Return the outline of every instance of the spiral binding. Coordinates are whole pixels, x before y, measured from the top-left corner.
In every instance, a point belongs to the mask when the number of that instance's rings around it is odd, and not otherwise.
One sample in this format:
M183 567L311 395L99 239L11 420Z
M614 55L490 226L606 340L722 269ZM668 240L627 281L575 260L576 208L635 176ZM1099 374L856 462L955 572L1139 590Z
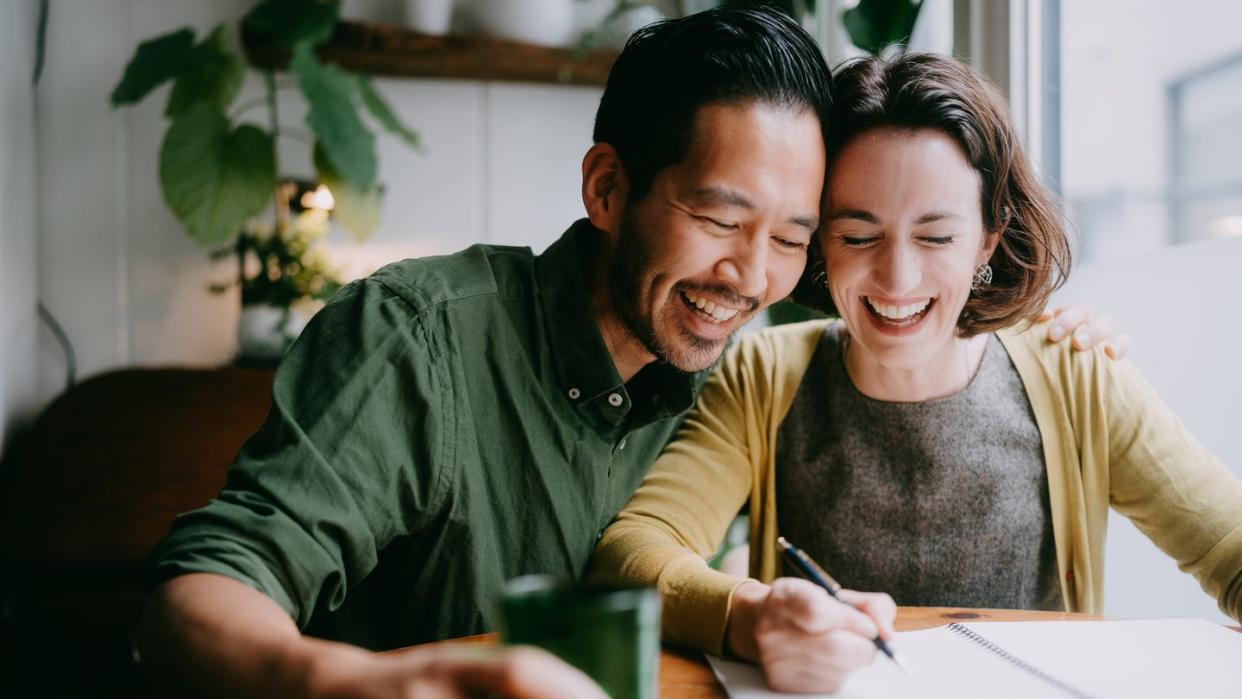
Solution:
M1070 696L1080 699L1093 699L1093 697L1029 664L1000 647L981 635L959 623L950 623L947 628L952 632L961 636L985 649L1009 663L1047 683L1055 687Z

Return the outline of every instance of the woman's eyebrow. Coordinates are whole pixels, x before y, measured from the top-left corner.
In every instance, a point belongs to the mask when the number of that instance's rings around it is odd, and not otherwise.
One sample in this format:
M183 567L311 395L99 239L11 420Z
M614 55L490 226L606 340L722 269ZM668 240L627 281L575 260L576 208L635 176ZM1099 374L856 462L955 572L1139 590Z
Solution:
M832 211L829 216L829 221L834 221L844 219L851 219L863 221L868 223L877 224L878 220L876 216L865 210L849 208L839 208Z
M947 211L933 211L924 214L917 219L914 224L919 225L944 220L965 220L966 217L958 213Z

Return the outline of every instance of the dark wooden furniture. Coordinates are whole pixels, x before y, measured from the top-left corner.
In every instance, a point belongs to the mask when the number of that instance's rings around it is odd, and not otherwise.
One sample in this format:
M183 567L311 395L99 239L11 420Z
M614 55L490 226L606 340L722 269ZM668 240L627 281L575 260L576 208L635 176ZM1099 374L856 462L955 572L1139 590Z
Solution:
M141 573L144 556L166 531L176 514L204 505L224 484L226 472L244 440L260 426L270 406L272 369L224 369L213 370L167 369L114 371L91 378L65 393L48 408L7 459L0 484L0 696L144 696L143 683L130 654L130 638L144 601Z

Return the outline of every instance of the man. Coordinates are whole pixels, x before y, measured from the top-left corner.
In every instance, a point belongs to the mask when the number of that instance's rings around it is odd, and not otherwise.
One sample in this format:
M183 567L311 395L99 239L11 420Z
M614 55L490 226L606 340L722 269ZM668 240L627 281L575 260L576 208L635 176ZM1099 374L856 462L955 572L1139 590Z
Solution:
M182 516L152 555L151 578L155 591L140 642L144 665L159 685L217 695L267 694L401 696L419 682L436 681L447 692L492 673L489 689L521 696L522 665L544 663L546 695L574 695L580 678L544 656L428 656L425 649L378 657L355 648L388 649L495 628L492 605L504 579L532 572L579 576L601 531L632 493L734 332L765 307L789 294L804 269L806 246L817 228L825 161L822 128L829 106L828 71L817 45L795 24L776 12L720 10L648 27L634 35L612 70L597 116L593 146L584 158L582 195L588 215L538 258L523 249L477 245L453 256L399 262L347 288L318 314L283 361L273 388L274 407L264 427L244 447L220 496L205 508Z

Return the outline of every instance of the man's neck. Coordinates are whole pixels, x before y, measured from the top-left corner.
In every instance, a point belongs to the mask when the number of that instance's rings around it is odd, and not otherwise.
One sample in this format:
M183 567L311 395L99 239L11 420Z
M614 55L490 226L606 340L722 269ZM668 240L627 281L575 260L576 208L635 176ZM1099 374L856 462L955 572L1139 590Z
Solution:
M609 284L609 270L606 253L598 256L593 281L592 303L601 336L623 383L627 383L644 367L656 359L634 335L620 316L614 304Z

